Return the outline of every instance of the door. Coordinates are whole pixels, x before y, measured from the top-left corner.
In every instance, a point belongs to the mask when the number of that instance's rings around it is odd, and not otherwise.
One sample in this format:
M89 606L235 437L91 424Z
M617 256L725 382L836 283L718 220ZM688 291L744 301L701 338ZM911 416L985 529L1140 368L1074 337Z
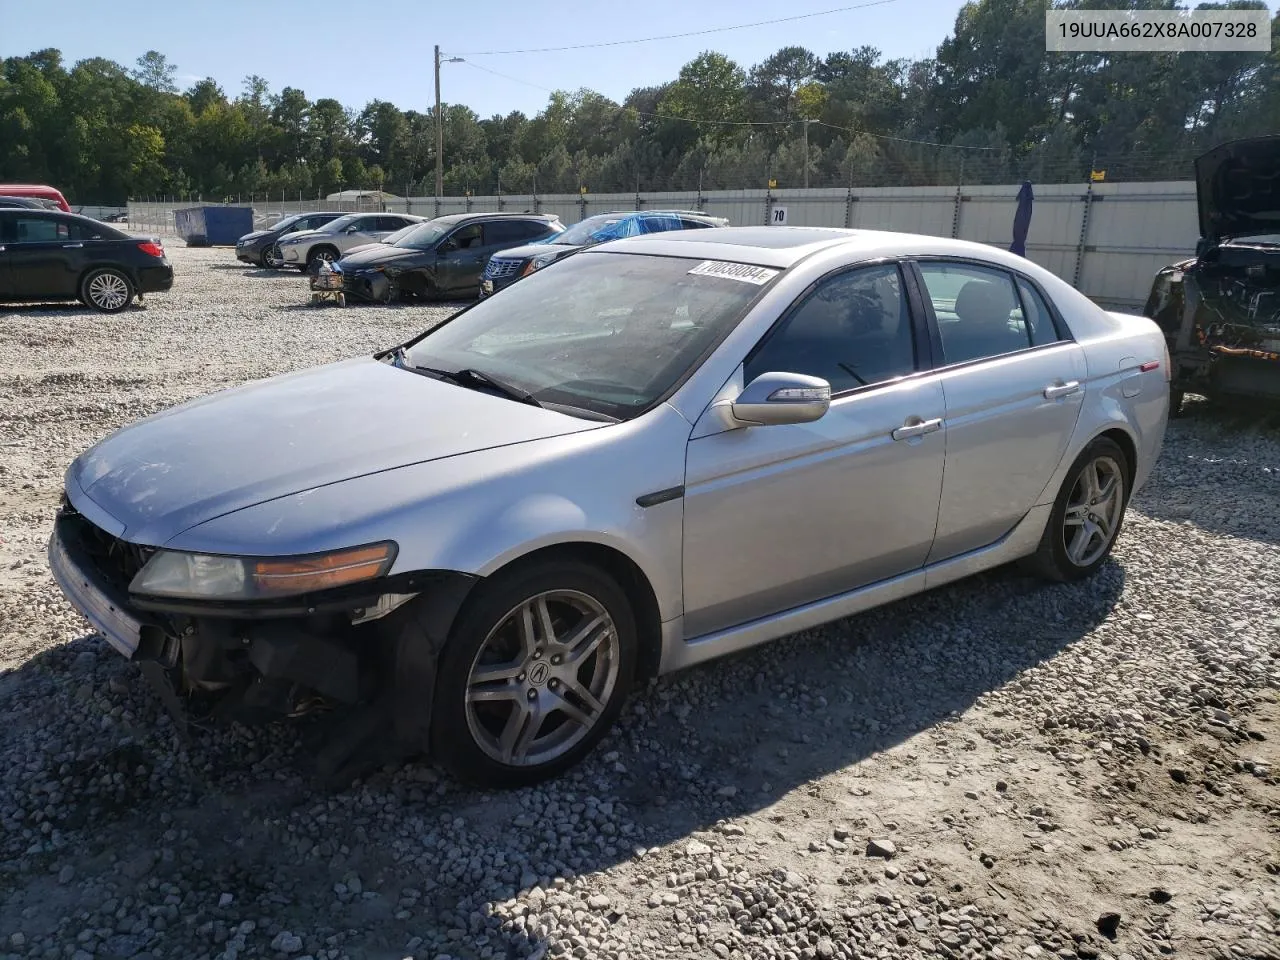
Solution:
M942 560L991 544L1010 531L1037 501L1065 452L1082 408L1086 370L1082 348L1066 338L1034 283L1003 270L965 262L921 261L917 265L941 352L940 378L946 402L946 468L937 535L929 563Z
M440 243L437 272L440 289L448 292L457 292L478 286L486 260L482 224L478 222L461 225Z
M912 316L898 265L862 267L826 279L802 296L744 362L743 384L766 372L792 372L823 377L832 385L833 399L828 414L813 423L722 430L703 437L696 428L687 453L683 564L686 636L691 638L831 596L923 566L933 541L942 481L945 441L942 387L917 359L916 342L923 342L923 318Z
M84 234L74 223L55 216L32 215L14 218L10 226L12 240L5 244L9 267L12 296L19 298L73 299L77 294L78 281L87 261Z

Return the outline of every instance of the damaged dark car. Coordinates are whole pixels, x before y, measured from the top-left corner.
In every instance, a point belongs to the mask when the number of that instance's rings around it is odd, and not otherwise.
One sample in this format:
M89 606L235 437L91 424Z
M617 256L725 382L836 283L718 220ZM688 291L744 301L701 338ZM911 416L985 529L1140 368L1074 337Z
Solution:
M383 243L364 246L338 261L334 268L342 274L344 295L349 299L382 303L408 299L454 299L473 298L479 294L481 279L490 257L501 250L552 237L565 229L555 215L489 213L448 215L408 227L388 237Z
M1186 392L1218 399L1235 399L1249 402L1280 401L1280 135L1227 142L1197 159L1195 166L1200 236L1195 257L1164 268L1157 276L1143 312L1163 329L1171 358L1172 374L1171 415L1178 415Z

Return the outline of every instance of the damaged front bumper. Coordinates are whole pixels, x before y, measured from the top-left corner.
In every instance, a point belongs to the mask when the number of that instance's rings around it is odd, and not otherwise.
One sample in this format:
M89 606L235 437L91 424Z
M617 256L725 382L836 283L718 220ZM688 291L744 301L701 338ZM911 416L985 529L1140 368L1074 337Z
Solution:
M66 502L57 518L49 544L49 567L65 596L116 650L139 666L183 731L192 720L233 720L252 723L321 712L341 716L345 727L367 728L383 756L393 746L400 755L425 748L437 659L452 619L475 578L446 571L396 575L352 587L254 604L156 600L129 594L128 585L154 551L120 539L95 525ZM364 741L350 746L342 756L327 756L328 772L345 767L351 753L370 748ZM410 601L426 595L430 598L416 607Z

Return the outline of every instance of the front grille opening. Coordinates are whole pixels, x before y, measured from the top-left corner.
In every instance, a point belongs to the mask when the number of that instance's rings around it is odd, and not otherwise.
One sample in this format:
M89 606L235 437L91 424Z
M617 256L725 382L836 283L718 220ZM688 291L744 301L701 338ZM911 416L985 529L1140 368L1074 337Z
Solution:
M62 521L71 535L75 536L96 569L110 583L121 590L126 590L133 579L155 552L155 548L133 544L113 536L90 522L68 504L62 511Z

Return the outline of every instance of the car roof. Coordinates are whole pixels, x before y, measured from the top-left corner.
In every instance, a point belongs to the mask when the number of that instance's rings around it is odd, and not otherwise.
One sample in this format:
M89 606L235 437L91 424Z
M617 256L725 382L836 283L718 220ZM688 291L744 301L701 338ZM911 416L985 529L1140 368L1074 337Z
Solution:
M739 262L786 269L817 252L839 246L846 248L851 258L882 256L941 256L976 257L990 261L1027 264L1026 260L988 245L940 237L884 231L820 227L740 226L719 228L713 231L674 231L612 241L593 248L593 252L629 253Z
M435 222L451 225L474 220L513 219L540 220L550 222L559 220L559 216L554 214L507 212L477 212L473 213L447 214L432 219Z

